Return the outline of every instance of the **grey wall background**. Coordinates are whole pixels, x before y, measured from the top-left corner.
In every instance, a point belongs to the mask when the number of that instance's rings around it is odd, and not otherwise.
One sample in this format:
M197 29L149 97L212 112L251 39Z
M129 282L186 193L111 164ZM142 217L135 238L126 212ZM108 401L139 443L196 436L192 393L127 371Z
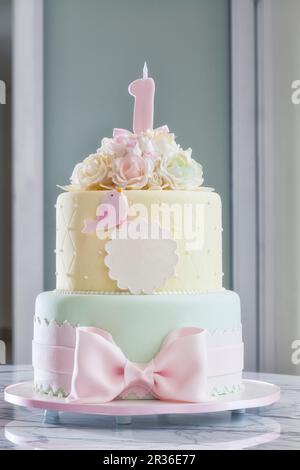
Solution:
M0 325L0 339L4 339L9 343L11 324L11 225L11 122L11 68L12 10L11 0L0 0L0 79L6 82L6 105L0 105L0 222Z
M147 59L150 75L156 80L155 125L168 124L182 146L193 148L194 157L203 164L206 185L214 187L223 199L223 239L225 286L231 285L230 206L230 59L229 0L223 0L99 0L45 0L45 218L45 289L52 289L55 285L55 258L53 252L55 245L55 214L54 205L59 191L55 184L66 184L75 164L97 148L102 137L110 136L114 127L131 128L132 121L133 101L127 92L127 85L141 74L143 63Z

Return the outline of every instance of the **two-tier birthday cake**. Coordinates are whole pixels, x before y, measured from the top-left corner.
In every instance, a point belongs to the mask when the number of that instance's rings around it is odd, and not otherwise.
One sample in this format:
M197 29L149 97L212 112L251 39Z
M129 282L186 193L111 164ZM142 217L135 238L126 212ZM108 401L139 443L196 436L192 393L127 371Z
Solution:
M143 78L136 80L128 87L135 100L133 132L114 128L113 137L103 139L100 148L75 166L70 184L58 198L56 206L56 291L41 293L37 298L34 323L33 358L35 391L63 397L69 402L103 403L119 398L149 398L190 402L199 402L221 395L239 391L242 383L243 355L240 304L238 295L222 288L222 230L220 197L212 189L203 187L202 167L191 155L191 149L183 151L166 125L153 130L153 107L155 84L145 68Z

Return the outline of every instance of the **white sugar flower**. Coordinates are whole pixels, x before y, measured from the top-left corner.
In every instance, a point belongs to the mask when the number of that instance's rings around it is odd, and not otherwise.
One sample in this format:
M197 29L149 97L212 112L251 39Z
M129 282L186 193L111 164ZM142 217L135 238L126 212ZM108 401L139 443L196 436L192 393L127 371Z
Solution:
M91 154L80 163L76 165L73 171L72 175L70 179L73 186L77 186L81 189L89 189L90 186L108 183L109 175L109 157L105 155L97 154Z
M165 136L157 137L154 142L155 148L160 152L162 159L165 158L169 158L169 157L179 153L182 149L180 147L176 142L173 134L169 134L171 135Z
M203 173L202 166L191 157L192 150L189 149L185 151L181 150L177 153L170 156L164 156L160 165L160 173L168 187L172 189L185 189L192 190L202 185L203 181Z
M148 180L148 186L147 184L148 189L153 190L158 190L165 189L167 186L161 173L160 164L161 164L160 159L159 159L154 162L154 165L153 170Z
M144 158L147 158L153 161L154 161L159 158L160 158L160 154L155 147L153 141L149 136L145 134L141 134L138 138L138 141L139 147Z
M101 146L98 150L97 148L97 153L106 155L110 155L113 156L114 154L114 142L112 138L103 138L101 142Z

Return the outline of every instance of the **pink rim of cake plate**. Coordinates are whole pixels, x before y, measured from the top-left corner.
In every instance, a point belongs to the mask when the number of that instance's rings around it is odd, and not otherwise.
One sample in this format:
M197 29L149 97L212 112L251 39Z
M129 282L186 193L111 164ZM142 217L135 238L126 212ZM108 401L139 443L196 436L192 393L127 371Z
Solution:
M42 395L33 391L33 382L25 382L7 386L4 393L5 400L10 403L15 405L52 411L116 416L127 416L169 414L192 414L205 413L234 410L243 410L271 405L280 399L280 390L278 386L266 382L251 380L243 380L243 390L239 392L226 395L222 395L209 401L200 403L187 403L166 401L150 400L115 400L107 403L97 404L78 404L66 403L65 399L52 396Z

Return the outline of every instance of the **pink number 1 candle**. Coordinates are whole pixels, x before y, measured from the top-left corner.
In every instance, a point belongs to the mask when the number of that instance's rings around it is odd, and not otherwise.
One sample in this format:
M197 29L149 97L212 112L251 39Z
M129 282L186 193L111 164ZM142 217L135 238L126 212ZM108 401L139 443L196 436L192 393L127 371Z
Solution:
M145 131L149 129L153 129L154 99L155 89L155 83L153 79L148 77L148 71L146 61L143 70L143 78L133 81L129 86L128 90L131 95L135 97L135 101L133 119L133 133L139 133Z

